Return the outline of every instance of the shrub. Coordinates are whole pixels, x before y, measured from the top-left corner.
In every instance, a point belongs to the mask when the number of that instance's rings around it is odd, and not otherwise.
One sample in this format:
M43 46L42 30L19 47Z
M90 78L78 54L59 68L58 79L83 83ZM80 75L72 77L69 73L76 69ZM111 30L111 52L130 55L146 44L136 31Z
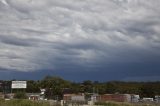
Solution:
M0 100L0 106L50 106L48 102L44 101L32 101L24 99L12 99L14 100L3 101L5 100Z
M113 102L96 102L95 105L108 106L132 106L129 104L125 103Z
M19 92L15 94L14 97L14 98L19 99L27 99L27 97L26 93L22 92Z

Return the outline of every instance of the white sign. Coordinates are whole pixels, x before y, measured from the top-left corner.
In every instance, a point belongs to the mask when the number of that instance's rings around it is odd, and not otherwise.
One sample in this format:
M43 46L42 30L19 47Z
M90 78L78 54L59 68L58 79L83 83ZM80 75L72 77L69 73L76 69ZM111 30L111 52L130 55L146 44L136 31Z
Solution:
M27 85L26 81L12 81L12 88L26 88L27 86Z

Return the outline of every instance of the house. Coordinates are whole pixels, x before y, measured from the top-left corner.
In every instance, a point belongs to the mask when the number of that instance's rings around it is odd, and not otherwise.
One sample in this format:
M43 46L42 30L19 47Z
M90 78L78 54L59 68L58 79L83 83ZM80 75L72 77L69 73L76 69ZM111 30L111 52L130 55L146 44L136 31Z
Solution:
M139 102L140 98L140 96L139 95L131 94L131 102L135 103L138 102Z
M145 102L153 102L155 100L152 98L143 98L142 101Z
M39 93L27 93L28 99L31 100L44 100L44 96Z
M60 104L67 105L73 105L71 106L75 105L79 106L80 105L86 105L87 103L86 99L85 101L85 96L82 92L82 94L64 94L63 97L63 102Z
M97 97L97 101L102 101L102 102L106 101L110 101L121 102L130 102L131 100L131 95L129 94L103 94L105 95L100 95Z
M85 97L84 94L64 94L63 96L63 100L66 101L85 101Z
M2 93L0 93L0 99L3 99L4 98L4 94Z
M160 96L158 95L155 96L155 101L158 103L160 103Z

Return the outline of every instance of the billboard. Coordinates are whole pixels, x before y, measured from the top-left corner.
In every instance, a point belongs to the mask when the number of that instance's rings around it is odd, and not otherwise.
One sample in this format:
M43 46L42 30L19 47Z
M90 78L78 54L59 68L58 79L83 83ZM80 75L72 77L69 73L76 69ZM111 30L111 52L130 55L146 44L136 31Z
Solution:
M16 89L21 88L26 88L27 86L27 82L25 81L12 81L12 86L10 86L14 89L15 89L18 88Z

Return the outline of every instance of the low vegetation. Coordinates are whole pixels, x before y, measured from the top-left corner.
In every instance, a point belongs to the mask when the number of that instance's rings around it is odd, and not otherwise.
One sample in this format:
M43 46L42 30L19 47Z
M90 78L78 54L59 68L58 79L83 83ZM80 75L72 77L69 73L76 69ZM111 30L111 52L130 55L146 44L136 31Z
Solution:
M97 106L160 106L160 104L153 104L149 103L151 104L147 103L139 103L135 104L127 103L113 102L98 102L94 104Z
M5 100L1 99L0 102L0 106L50 106L48 102L42 101L33 101L22 99L17 99L9 100Z
M25 92L17 92L16 94L15 92L14 98L19 99L27 99L27 96Z

